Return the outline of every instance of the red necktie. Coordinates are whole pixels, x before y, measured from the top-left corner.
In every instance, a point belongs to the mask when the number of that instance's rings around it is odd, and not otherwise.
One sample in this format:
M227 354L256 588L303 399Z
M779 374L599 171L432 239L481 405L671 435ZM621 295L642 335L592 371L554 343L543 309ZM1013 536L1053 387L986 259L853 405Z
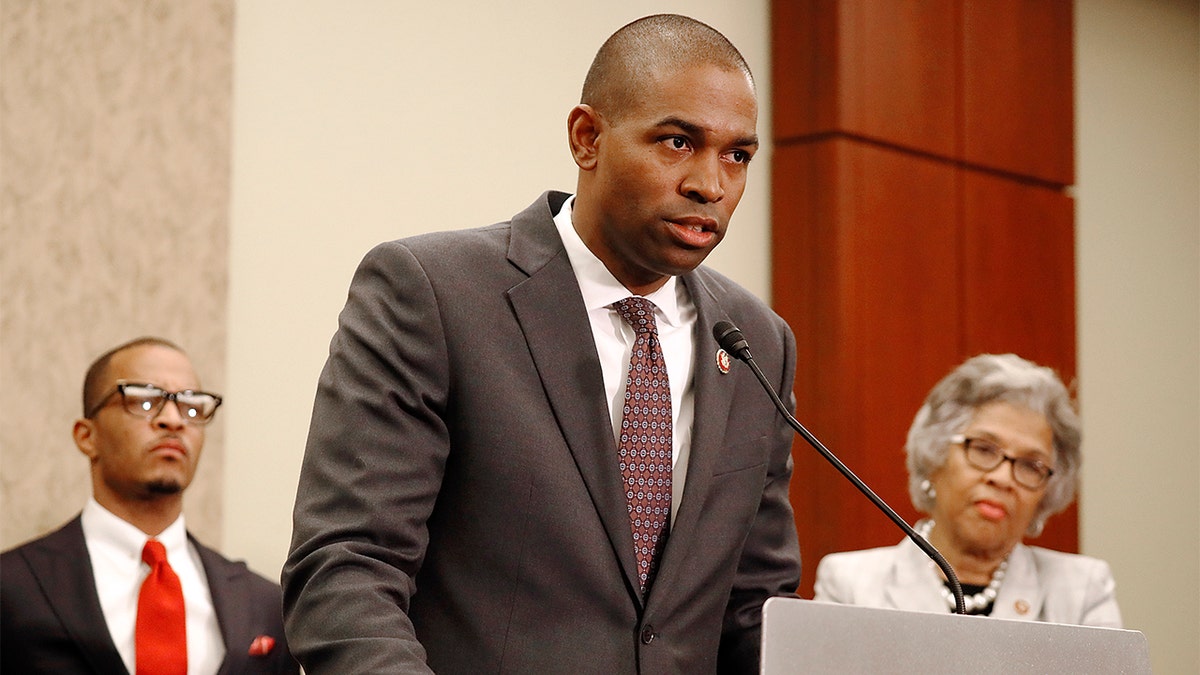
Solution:
M150 566L150 572L143 583L139 595L135 634L136 638L136 675L187 675L186 616L181 584L179 578L168 563L164 546L161 542L152 539L146 542L141 558Z
M636 338L629 365L618 449L625 485L642 593L646 592L654 578L659 557L666 543L672 495L672 405L667 372L658 336L653 302L637 296L618 301L614 306L620 316L635 330Z

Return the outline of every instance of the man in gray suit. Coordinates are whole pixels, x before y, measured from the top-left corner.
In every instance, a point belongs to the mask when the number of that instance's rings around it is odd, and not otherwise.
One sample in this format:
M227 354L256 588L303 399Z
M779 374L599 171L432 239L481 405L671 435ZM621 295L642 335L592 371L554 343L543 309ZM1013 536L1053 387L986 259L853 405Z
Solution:
M723 236L745 186L748 163L757 149L755 87L748 67L738 51L716 30L686 17L660 14L628 24L603 44L586 78L581 102L568 115L568 137L579 174L576 194L547 192L510 221L480 229L423 235L380 245L365 257L352 283L319 385L295 508L292 547L284 572L285 623L291 646L308 673L376 672L653 673L757 672L762 602L794 591L799 582L799 554L789 496L791 432L748 369L732 368L710 333L714 322L732 320L754 340L757 361L779 391L791 393L795 360L793 333L762 301L701 263Z
M221 397L201 390L190 360L177 345L159 338L145 337L122 344L99 357L88 370L83 386L83 417L75 422L72 437L91 465L92 495L80 515L53 532L0 555L0 669L5 673L298 673L283 635L280 587L199 543L186 531L182 499L194 476L204 444L205 430L221 403ZM162 574L175 578L177 597L173 612L149 607L148 582ZM156 546L167 559L157 571L144 552ZM172 641L154 631L167 627Z

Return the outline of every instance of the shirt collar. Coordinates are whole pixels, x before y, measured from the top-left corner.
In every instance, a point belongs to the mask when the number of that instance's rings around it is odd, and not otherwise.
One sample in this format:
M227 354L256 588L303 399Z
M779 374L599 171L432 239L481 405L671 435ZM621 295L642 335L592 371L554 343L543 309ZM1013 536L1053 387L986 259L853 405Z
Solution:
M119 517L98 503L93 496L88 501L81 514L90 537L93 536L118 550L123 551L140 560L142 551L149 537L137 527ZM186 526L182 512L179 517L162 532L153 538L163 543L169 555L186 554L187 550Z
M613 303L634 295L617 280L598 257L587 247L573 225L572 214L574 194L565 201L553 220L562 240L579 285L586 309L590 312L597 309L609 308ZM683 321L681 306L685 300L679 295L686 292L686 286L678 283L677 277L671 275L662 287L644 297L652 301L658 309L659 317L672 326L680 326Z

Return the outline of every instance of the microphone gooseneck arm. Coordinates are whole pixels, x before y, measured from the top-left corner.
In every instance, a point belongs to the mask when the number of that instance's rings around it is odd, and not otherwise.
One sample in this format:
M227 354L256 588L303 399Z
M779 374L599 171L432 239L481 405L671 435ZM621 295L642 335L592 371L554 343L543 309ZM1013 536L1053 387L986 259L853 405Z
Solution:
M791 426L800 435L894 523L929 557L935 562L949 581L956 603L956 614L966 614L965 602L961 585L952 567L937 549L918 533L881 498L799 422L790 413L751 355L747 341L739 329L731 322L721 321L714 325L713 334L720 346L727 352L748 365L778 410Z

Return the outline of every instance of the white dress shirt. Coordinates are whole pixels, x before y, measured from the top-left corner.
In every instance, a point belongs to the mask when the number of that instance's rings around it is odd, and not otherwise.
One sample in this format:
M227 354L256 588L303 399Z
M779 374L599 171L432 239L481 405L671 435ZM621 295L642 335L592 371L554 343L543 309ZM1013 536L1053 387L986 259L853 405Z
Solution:
M568 256L584 300L603 374L606 401L609 407L614 438L619 437L628 365L637 335L612 307L613 303L634 295L620 283L588 248L574 228L571 216L574 196L566 201L554 220ZM685 285L678 282L676 277L669 277L664 286L645 297L654 303L658 332L670 384L673 420L672 443L672 499L671 518L673 523L682 497L689 458L694 412L693 373L694 334L697 312Z
M138 598L142 582L149 573L149 567L141 559L142 550L149 537L139 529L104 508L93 498L89 499L81 514L81 523L103 614L114 643L129 672L136 673L135 636ZM164 544L170 565L180 579L185 601L188 675L209 675L217 672L224 658L225 649L207 581L199 555L187 538L183 514L177 520L155 538Z

